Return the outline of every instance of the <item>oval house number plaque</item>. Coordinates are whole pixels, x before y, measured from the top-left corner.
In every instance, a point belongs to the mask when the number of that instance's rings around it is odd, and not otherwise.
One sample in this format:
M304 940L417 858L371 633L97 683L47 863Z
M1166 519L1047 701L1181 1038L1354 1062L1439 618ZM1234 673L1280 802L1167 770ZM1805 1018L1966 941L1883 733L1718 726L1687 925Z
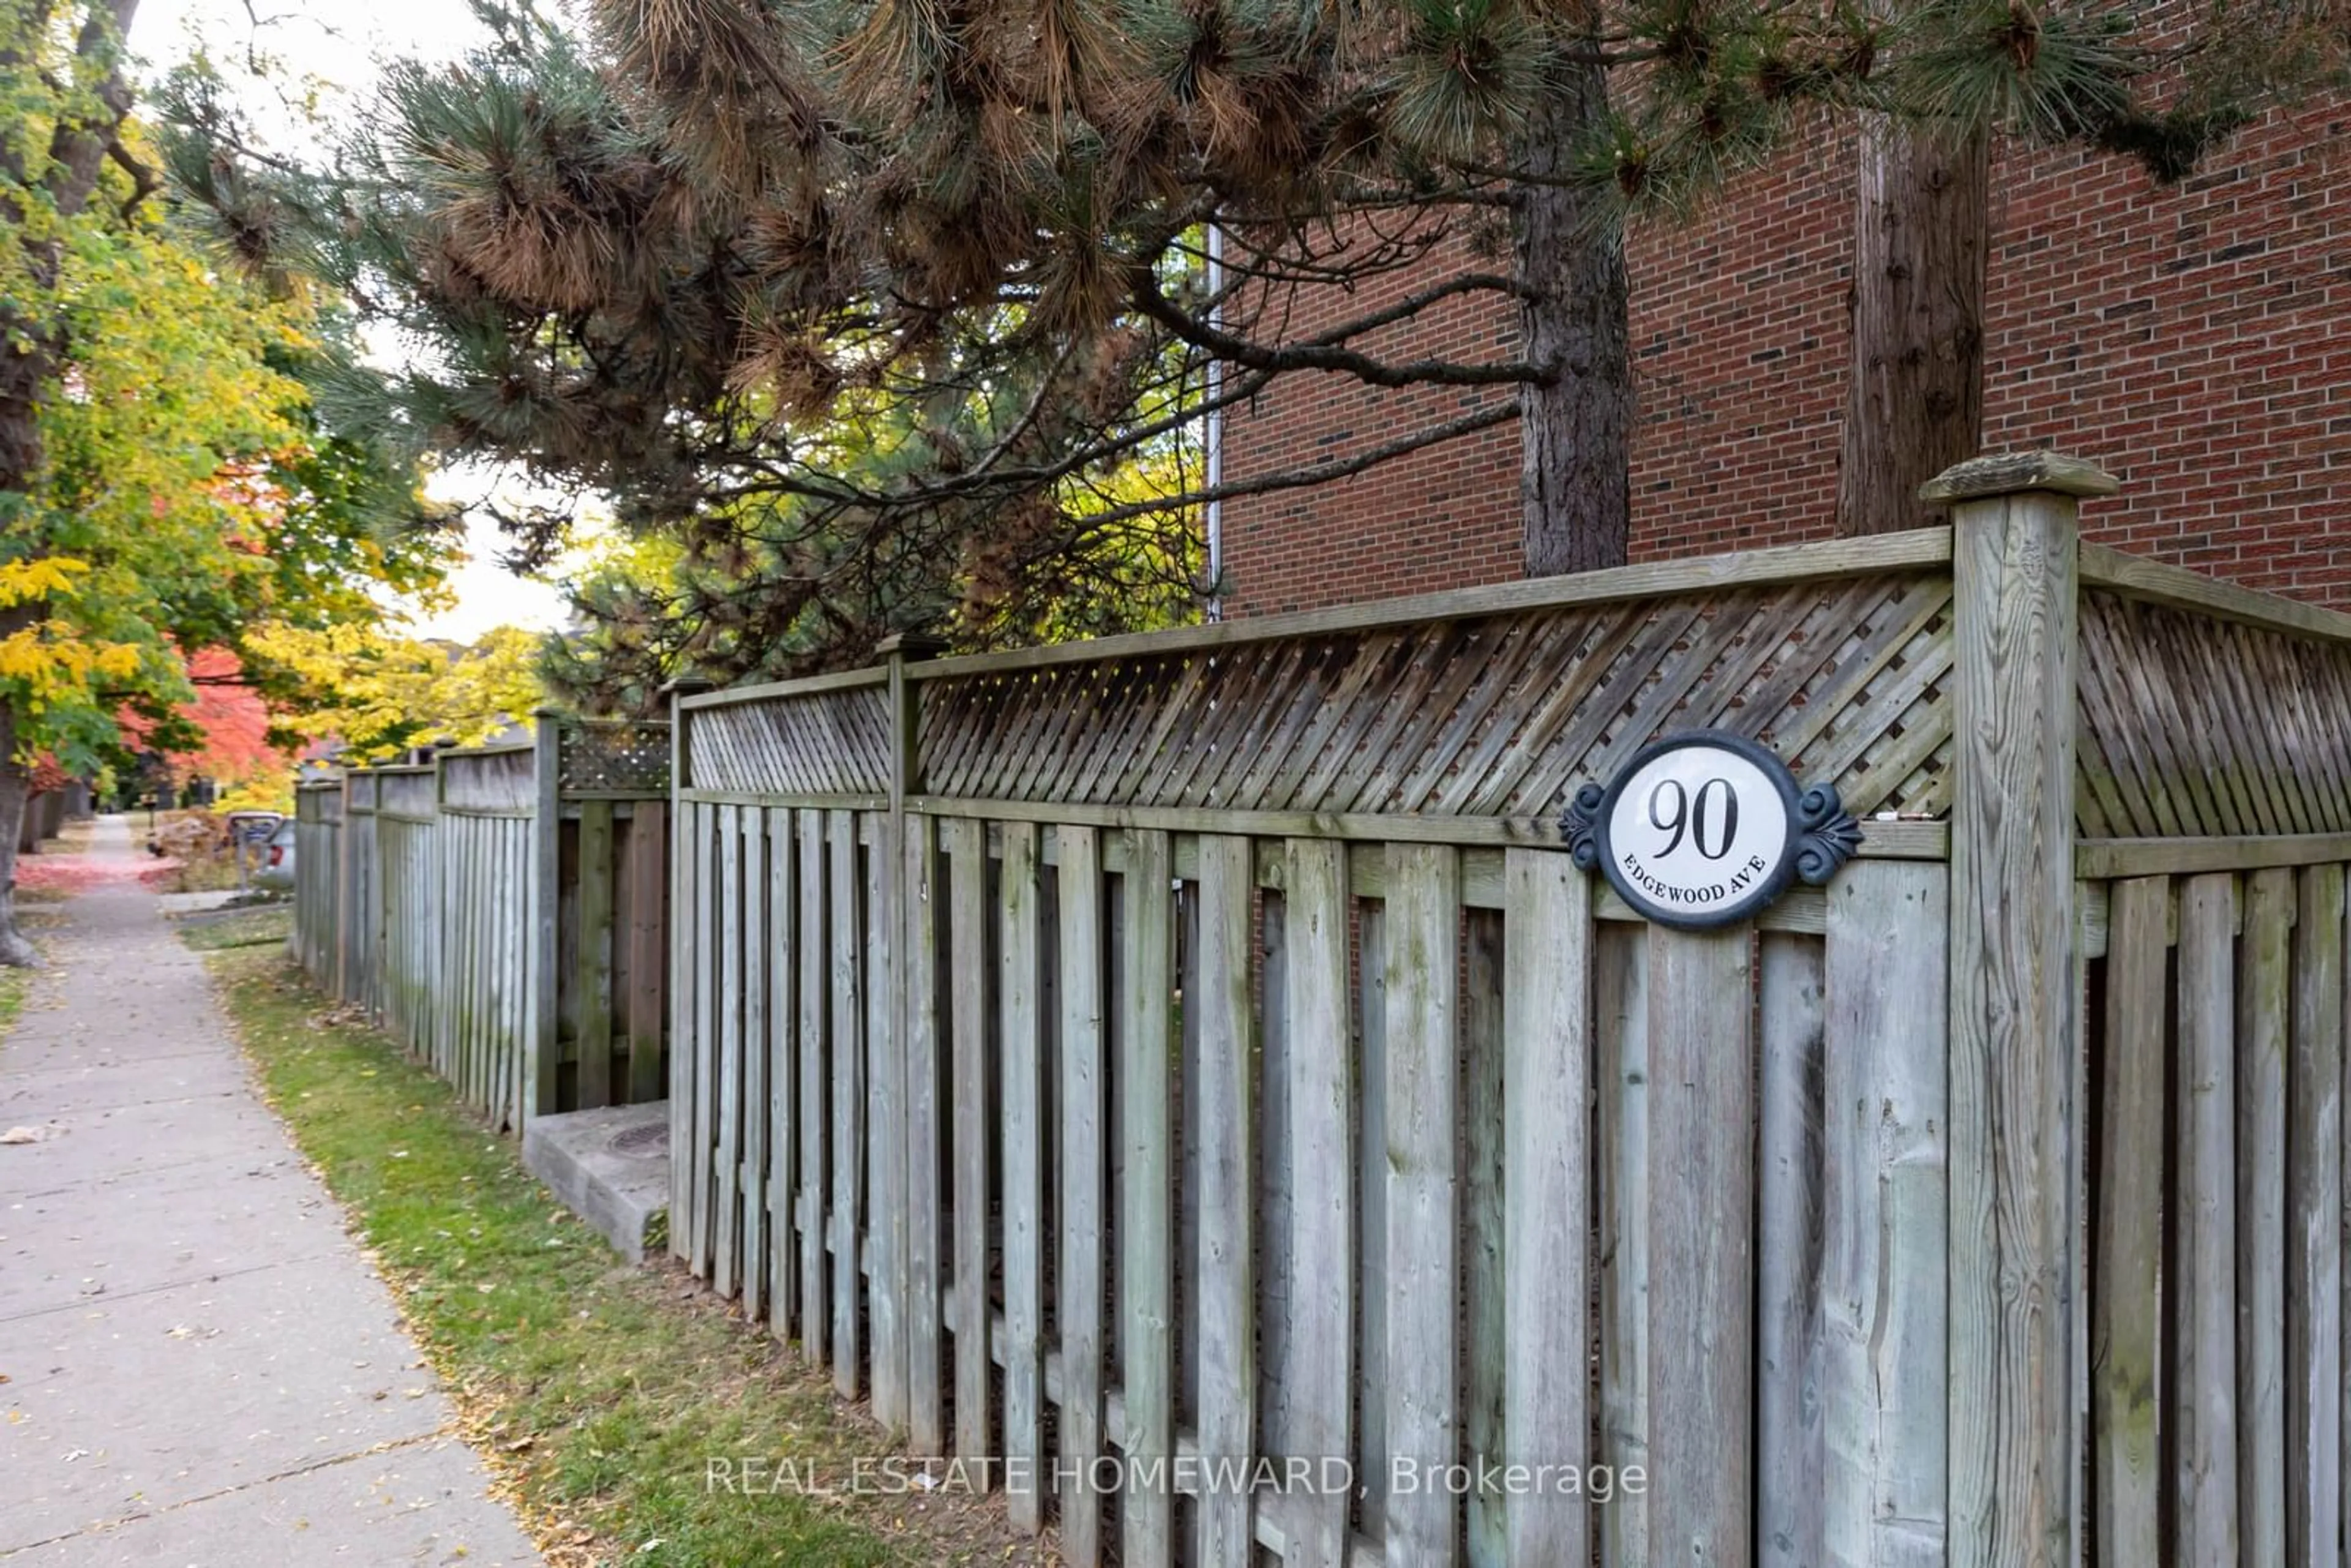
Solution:
M1587 784L1578 790L1560 824L1579 866L1600 869L1620 895L1640 915L1658 924L1683 928L1718 927L1753 918L1796 880L1823 885L1858 847L1860 831L1831 785L1802 790L1782 759L1752 740L1719 730L1696 730L1663 737L1637 753L1608 785Z

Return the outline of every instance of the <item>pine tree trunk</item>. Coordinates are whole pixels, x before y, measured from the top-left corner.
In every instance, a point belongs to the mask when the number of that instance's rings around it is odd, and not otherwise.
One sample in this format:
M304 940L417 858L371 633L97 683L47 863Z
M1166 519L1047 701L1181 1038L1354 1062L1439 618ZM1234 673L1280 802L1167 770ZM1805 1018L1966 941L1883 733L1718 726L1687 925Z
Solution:
M1630 435L1633 415L1626 272L1619 230L1597 220L1595 197L1566 184L1521 184L1515 235L1519 278L1533 292L1521 307L1527 360L1557 370L1555 381L1520 389L1524 572L1530 577L1564 574L1624 564L1628 548ZM1565 176L1576 141L1606 110L1605 72L1596 65L1562 66L1560 89L1537 102L1518 151L1516 163L1536 181Z
M0 965L26 967L38 964L38 953L17 929L15 901L17 844L29 796L29 770L16 755L17 717L13 702L0 700Z
M1918 501L1919 486L1980 449L1984 402L1983 320L1990 227L1990 138L1981 131L1956 133L1865 114L1860 132L1848 402L1841 444L1836 532L1844 537L1896 531L1943 522L1947 515Z

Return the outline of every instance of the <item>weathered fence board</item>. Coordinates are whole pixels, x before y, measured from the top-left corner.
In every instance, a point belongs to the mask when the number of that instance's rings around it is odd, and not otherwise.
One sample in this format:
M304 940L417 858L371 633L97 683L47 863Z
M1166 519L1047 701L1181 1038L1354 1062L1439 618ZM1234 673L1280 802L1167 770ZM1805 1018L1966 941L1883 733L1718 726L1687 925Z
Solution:
M2294 873L2274 867L2247 878L2239 957L2234 1056L2236 1128L2237 1427L2241 1550L2251 1562L2285 1562L2285 1495L2289 1474L2285 1445L2285 1217L2287 1147L2287 1036L2291 1004L2290 930L2296 903Z
M1458 1212L1456 1207L1457 1080L1454 1033L1458 1015L1458 856L1444 846L1390 847L1385 925L1384 1135L1385 1441L1390 1456L1415 1467L1446 1467L1458 1461L1457 1320ZM1422 1486L1387 1497L1387 1543L1401 1560L1442 1568L1457 1560L1453 1499L1434 1486Z
M1589 1462L1589 1377L1584 1357L1559 1352L1590 1343L1590 1239L1593 1223L1591 1103L1595 1060L1589 1007L1593 936L1589 880L1558 854L1513 850L1506 859L1502 1158L1504 1307L1500 1352L1506 1358L1502 1429L1508 1462L1531 1468ZM1584 1563L1590 1553L1590 1515L1585 1500L1546 1487L1507 1498L1507 1561ZM1335 1552L1322 1560L1336 1568Z
M1041 920L1038 878L1040 839L1034 824L1016 823L1003 828L998 877L998 1004L999 1115L989 1135L1001 1150L1001 1247L1005 1332L1005 1364L1002 1454L1008 1465L1010 1511L1015 1523L1035 1531L1042 1522L1043 1331L1045 1095L1040 993Z
M1279 1385L1286 1414L1281 1454L1311 1458L1351 1454L1356 1207L1353 1055L1349 1036L1349 895L1344 852L1336 843L1292 841L1286 845L1284 918L1287 946L1284 1100L1288 1113L1289 1203L1269 1218L1287 1218L1285 1259L1289 1285L1283 1374ZM1291 1514L1290 1562L1309 1568L1341 1568L1347 1557L1349 1497L1309 1492Z
M2110 1563L2158 1562L2160 1500L2158 1392L2162 1317L2158 1291L2164 1178L2169 1142L2164 1124L2165 1045L2168 1025L2169 879L2122 881L2114 887L2105 977L2107 1009L2095 1266L2098 1287L2094 1301L2093 1454L2096 1536Z
M2286 1490L2286 1562L2317 1562L2342 1536L2344 1473L2343 1335L2343 1089L2345 1035L2345 878L2342 865L2320 865L2302 870L2292 957L2293 1052L2289 1067L2286 1216L2286 1447L2294 1467Z
M1198 843L1200 896L1197 1002L1186 992L1186 1011L1197 1008L1199 1096L1198 1251L1187 1277L1198 1298L1198 1415L1200 1452L1210 1466L1245 1466L1255 1456L1257 1387L1255 1358L1254 1036L1250 992L1253 871L1249 840L1217 836ZM1253 1539L1251 1500L1247 1486L1212 1469L1198 1506L1201 1561L1231 1562L1249 1558Z
M909 1443L917 1457L937 1457L946 1453L944 1327L940 1290L947 1261L943 1222L947 1212L944 1166L942 993L950 978L936 963L944 928L938 853L933 820L913 816L905 824L903 841L905 924L902 975L907 1007L907 1031L904 1045L905 1100L905 1247L907 1292L903 1306L907 1353L906 1397Z
M1889 862L1854 866L1832 892L1825 949L1827 1034L1837 1045L1824 1059L1823 1088L1821 1405L1827 1416L1823 1561L1901 1567L1945 1561L1947 1523L1946 1389L1947 1302L1941 1281L1949 1246L1944 1130L1948 1124L1946 965L1949 878L1942 866Z
M1749 932L1691 934L1656 929L1650 933L1647 969L1649 1165L1645 1173L1621 1173L1645 1189L1648 1228L1648 1370L1651 1552L1672 1561L1708 1565L1736 1562L1751 1552L1752 1486L1751 1123L1753 1115Z
M1124 1455L1134 1473L1145 1474L1173 1460L1174 1441L1173 1157L1169 1088L1174 996L1173 859L1169 837L1162 831L1138 831L1124 835L1126 873L1123 881L1118 972L1123 986L1115 1074L1119 1088L1122 1182L1119 1218L1120 1363L1123 1376ZM1122 1559L1130 1563L1163 1568L1173 1560L1173 1500L1165 1488L1138 1486L1121 1497Z
M954 1107L952 1146L954 1290L955 1450L956 1458L979 1461L993 1456L990 1409L989 1301L990 1207L988 1133L998 1098L990 1087L988 1011L994 994L985 982L990 973L985 827L977 821L957 818L942 829L949 864L951 956L950 972L955 977L951 1042Z
M1808 1568L1825 1562L1826 1497L1819 1479L1829 1473L1822 1396L1824 1356L1821 1262L1823 1257L1823 1089L1826 1030L1823 943L1797 934L1766 933L1759 940L1761 1055L1759 1071L1758 1560L1768 1568Z
M1107 934L1098 834L1086 827L1057 831L1059 891L1061 1107L1063 1122L1061 1153L1058 1327L1063 1372L1059 1426L1061 1473L1077 1479L1063 1494L1061 1525L1063 1551L1077 1561L1097 1561L1102 1545L1101 1492L1092 1483L1102 1446L1103 1387L1108 1176L1103 986Z
M2176 1470L2177 1551L2195 1563L2235 1563L2239 1545L2235 1289L2235 1132L2231 1103L2237 898L2235 878L2219 873L2188 879L2179 892L2178 1060L2174 1071L2179 1096L2173 1143L2183 1175L2173 1213L2169 1279L2179 1340L2170 1402Z

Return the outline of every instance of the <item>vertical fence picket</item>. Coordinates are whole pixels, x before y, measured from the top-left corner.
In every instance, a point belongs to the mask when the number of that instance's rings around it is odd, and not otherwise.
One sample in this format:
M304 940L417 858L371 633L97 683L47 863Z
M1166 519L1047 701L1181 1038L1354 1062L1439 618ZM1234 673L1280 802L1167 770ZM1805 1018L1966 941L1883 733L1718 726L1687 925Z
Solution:
M736 1184L743 1194L743 1322L767 1322L767 1136L771 1099L767 1083L767 967L772 962L767 943L767 810L749 805L736 821L736 835L743 845L743 1157L737 1167Z
M1091 1481L1102 1450L1106 1160L1104 1108L1104 936L1100 838L1093 828L1057 828L1061 1020L1059 1031L1060 1103L1062 1124L1059 1183L1058 1326L1062 1372L1058 1435L1062 1471L1073 1483L1061 1492L1061 1542L1065 1563L1090 1566L1102 1556L1100 1493Z
M669 1078L669 1158L670 1178L669 1249L674 1259L690 1260L694 1220L690 1107L696 1098L697 1065L694 1043L700 983L692 911L695 905L697 861L695 850L702 805L689 801L679 804L673 822L676 838L671 859L673 882L670 935L671 1069Z
M491 944L498 956L498 1010L494 1023L480 1108L493 1127L504 1123L519 1032L517 1020L522 1011L522 976L510 922L522 885L522 856L517 856L514 832L498 832L497 878L491 899Z
M2285 1381L2286 1292L2287 1064L2291 1015L2291 928L2296 904L2294 873L2281 867L2256 872L2247 879L2239 955L2235 1060L2238 1334L2237 1359L2241 1551L2248 1563L2284 1563L2287 1482Z
M1824 1563L1825 1454L1822 1398L1822 1331L1823 1076L1825 1042L1823 943L1811 936L1767 931L1759 941L1760 1001L1758 1302L1758 1553L1761 1568L1810 1568Z
M800 1240L800 1340L804 1359L813 1366L827 1364L831 1301L827 1249L826 1160L830 1131L827 1090L827 1019L831 996L823 814L805 809L796 813L799 907L798 1128L799 1164L795 1223Z
M1937 1288L1948 1249L1946 1028L1948 874L1939 865L1886 861L1848 866L1829 892L1825 964L1829 1047L1824 1059L1821 1396L1826 1427L1825 1548L1829 1562L1922 1563L1944 1562L1947 1496L1947 1292Z
M1268 1221L1286 1228L1290 1291L1285 1375L1287 1456L1319 1460L1350 1455L1355 1262L1353 1100L1348 988L1349 885L1344 844L1293 838L1285 844L1286 1052L1290 1207ZM1348 1495L1317 1483L1292 1498L1287 1568L1343 1568L1348 1540Z
M768 1161L764 1181L769 1243L768 1266L771 1332L779 1341L792 1336L799 1300L796 1202L799 1137L802 1136L797 1077L798 1000L800 973L799 945L808 938L800 924L792 812L778 806L759 811L768 870L766 902L771 938L767 951L768 1033L766 1080L769 1090Z
M745 1321L763 1323L768 1285L768 1153L773 1102L768 1077L769 1053L767 971L775 959L768 943L766 811L759 807L740 809L736 826L739 844L742 972L738 983L743 1040L743 1152L736 1166L740 1197L741 1262L740 1275Z
M862 937L865 947L866 1060L872 1109L866 1119L868 1303L872 1399L874 1416L885 1427L901 1430L906 1424L906 1355L904 1326L905 1121L904 1080L902 932L893 926L894 893L903 866L894 818L878 815L871 819L878 832L864 859Z
M507 946L514 976L507 1074L502 1084L503 1126L519 1135L532 1112L530 1014L531 915L528 891L531 846L527 824L517 822L509 835L514 864L508 883Z
M1463 911L1458 1088L1461 1186L1458 1200L1463 1309L1461 1313L1462 1403L1459 1427L1461 1453L1471 1462L1504 1452L1506 1293L1503 1259L1506 1073L1504 1002L1506 930L1502 911L1474 906ZM1470 1487L1461 1501L1466 1516L1464 1568L1509 1568L1507 1494L1498 1488Z
M2345 875L2340 864L2310 867L2302 873L2294 939L2293 1055L2289 1071L2287 1253L2286 1447L2294 1467L2287 1490L2286 1562L2320 1563L2342 1534L2343 1407L2340 1377L2343 1324L2343 1120Z
M1384 1541L1386 1530L1387 1458L1388 1275L1387 1019L1386 905L1379 900L1355 904L1357 994L1355 1017L1360 1039L1355 1171L1357 1271L1353 1282L1357 1305L1355 1398L1359 1427L1353 1453L1358 1482L1360 1519L1365 1532Z
M565 738L557 715L542 707L535 716L529 882L531 976L531 1109L535 1115L559 1111L561 952L561 759Z
M1663 1559L1698 1566L1736 1562L1751 1551L1752 1295L1752 1071L1749 931L1691 933L1652 927L1648 937L1650 1161L1646 1179L1649 1242L1647 1301L1651 1551Z
M1040 1529L1042 1495L1044 1195L1043 1185L1044 1095L1040 988L1041 922L1038 881L1039 834L1034 823L1005 823L1002 830L998 909L999 929L998 1019L1001 1082L995 1134L1001 1151L1002 1270L1005 1304L1004 1447L1009 1513L1017 1528Z
M2170 878L2154 877L2119 881L2111 891L2105 977L2106 1016L2095 1263L2098 1286L2094 1297L2093 1471L2096 1536L2105 1561L2117 1564L2159 1561L2160 1494L2158 1389L2163 1318L2159 1290L2164 1180L2168 1143L2164 1124L2165 1048L2168 1026Z
M971 818L954 818L943 824L949 861L951 961L954 992L950 1068L954 1099L953 1162L955 1453L959 1459L980 1460L995 1456L990 1421L990 1207L988 1139L997 1098L988 1071L987 928L992 913L987 895L987 854L984 826Z
M826 815L826 844L829 867L831 1140L831 1148L830 1226L832 1277L831 1343L835 1389L846 1399L858 1396L862 1365L862 1206L867 1082L864 1076L863 949L864 924L859 914L863 878L859 874L858 817L848 810L832 810Z
M1460 905L1458 852L1447 846L1391 843L1386 849L1386 1443L1396 1465L1449 1466L1458 1460L1458 1357L1457 1070L1455 1035L1459 1019L1458 930ZM1392 1490L1386 1500L1387 1542L1400 1562L1445 1568L1457 1562L1454 1498L1448 1490L1424 1485Z
M575 1108L600 1108L615 1103L611 1087L614 952L619 935L616 925L614 807L609 800L590 800L580 802L577 841L578 894ZM739 994L739 979L729 994Z
M633 803L629 846L629 996L626 1012L628 1096L632 1104L647 1104L662 1097L664 1090L662 1070L666 976L664 941L668 922L664 900L667 874L669 811L664 802L641 799Z
M1173 1559L1173 1519L1165 1468L1174 1457L1172 1133L1168 1086L1173 997L1173 861L1167 833L1134 829L1126 832L1119 970L1123 988L1118 1040L1122 1167L1119 1291L1124 1458L1134 1482L1121 1496L1121 1561L1136 1568L1167 1568Z
M1562 852L1510 850L1504 861L1505 977L1502 1051L1503 1316L1500 1352L1506 1358L1501 1454L1511 1465L1583 1464L1590 1446L1590 1242L1593 1216L1591 1177L1594 1055L1591 1006L1593 956L1589 878ZM1591 1552L1591 1516L1584 1499L1548 1486L1505 1496L1508 1562L1586 1563Z
M692 960L696 972L693 1051L695 1055L693 1121L689 1155L693 1167L693 1228L690 1266L696 1278L709 1279L716 1200L713 1180L713 1141L717 1117L718 990L716 910L720 889L716 851L720 808L705 804L697 810L693 853L695 861Z
M1601 1257L1603 1260L1601 1386L1604 1458L1618 1473L1652 1468L1649 1347L1650 1221L1646 1200L1651 1116L1650 948L1645 930L1618 927L1596 935L1595 1019L1600 1030L1599 1156L1596 1165L1603 1188ZM1627 1490L1604 1511L1601 1521L1602 1562L1610 1568L1640 1568L1650 1562L1650 1493Z
M465 1103L477 1108L482 1104L486 1061L494 1015L495 945L492 915L496 902L497 835L495 821L477 822L476 847L481 867L476 879L477 902L468 913L471 977L465 1041L461 1066L453 1084Z
M2235 1342L2236 1322L2233 1077L2234 966L2238 897L2233 875L2220 873L2187 877L2180 885L2179 918L2176 1164L2179 1173L2168 1273L2177 1336L2170 1401L2176 1520L2174 1551L2183 1560L2199 1563L2237 1563L2239 1539Z
M943 1332L940 1284L943 1275L941 1218L945 1211L941 1124L941 1033L939 949L945 889L938 883L935 821L926 815L907 818L903 843L905 927L901 940L901 977L905 994L904 1087L906 1168L904 1186L906 1267L903 1312L906 1342L906 1422L910 1446L919 1457L938 1457L946 1451Z
M1189 1263L1198 1298L1199 1444L1204 1464L1198 1511L1201 1563L1247 1563L1254 1552L1250 1492L1230 1467L1246 1467L1254 1458L1257 1384L1254 1357L1253 1150L1251 983L1252 851L1246 838L1203 834L1199 840L1199 1129L1198 1256ZM1196 1005L1188 991L1184 1004L1188 1015Z
M715 921L719 944L712 958L717 977L717 1088L718 1113L714 1160L716 1221L714 1228L712 1286L723 1299L735 1295L740 1247L742 1136L744 1118L744 1044L741 1028L745 974L742 918L744 872L742 851L744 806L724 805L717 811L718 909ZM582 941L588 936L583 900Z
M1289 938L1285 879L1281 886L1259 888L1256 916L1256 1042L1252 1056L1253 1150L1249 1172L1254 1236L1256 1447L1268 1457L1288 1456L1295 1451L1290 1397L1290 1361L1295 1326L1290 1217L1296 1212L1290 1085L1293 1061L1289 1024Z

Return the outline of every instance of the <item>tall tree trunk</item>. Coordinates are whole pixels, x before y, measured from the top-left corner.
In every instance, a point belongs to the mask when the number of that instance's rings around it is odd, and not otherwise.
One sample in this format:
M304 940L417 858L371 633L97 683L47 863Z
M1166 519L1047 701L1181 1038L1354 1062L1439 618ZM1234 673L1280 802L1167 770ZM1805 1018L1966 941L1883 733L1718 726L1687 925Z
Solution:
M1990 229L1990 138L1983 131L1952 131L1872 114L1863 116L1860 136L1848 402L1841 439L1836 532L1844 536L1886 533L1938 523L1947 516L1917 500L1918 486L1953 464L1975 455L1980 444L1984 399L1983 321Z
M1520 186L1514 237L1519 277L1531 291L1521 306L1526 360L1556 371L1553 381L1521 388L1523 569L1528 577L1564 574L1624 564L1629 545L1630 439L1633 413L1626 270L1619 229L1600 220L1598 197L1565 183L1577 141L1606 114L1605 71L1594 64L1562 65L1558 88L1538 99L1517 150L1516 163L1535 181Z
M15 703L0 698L0 965L25 967L38 964L38 954L16 926L15 897L19 836L29 795L29 770L16 756L17 725Z

